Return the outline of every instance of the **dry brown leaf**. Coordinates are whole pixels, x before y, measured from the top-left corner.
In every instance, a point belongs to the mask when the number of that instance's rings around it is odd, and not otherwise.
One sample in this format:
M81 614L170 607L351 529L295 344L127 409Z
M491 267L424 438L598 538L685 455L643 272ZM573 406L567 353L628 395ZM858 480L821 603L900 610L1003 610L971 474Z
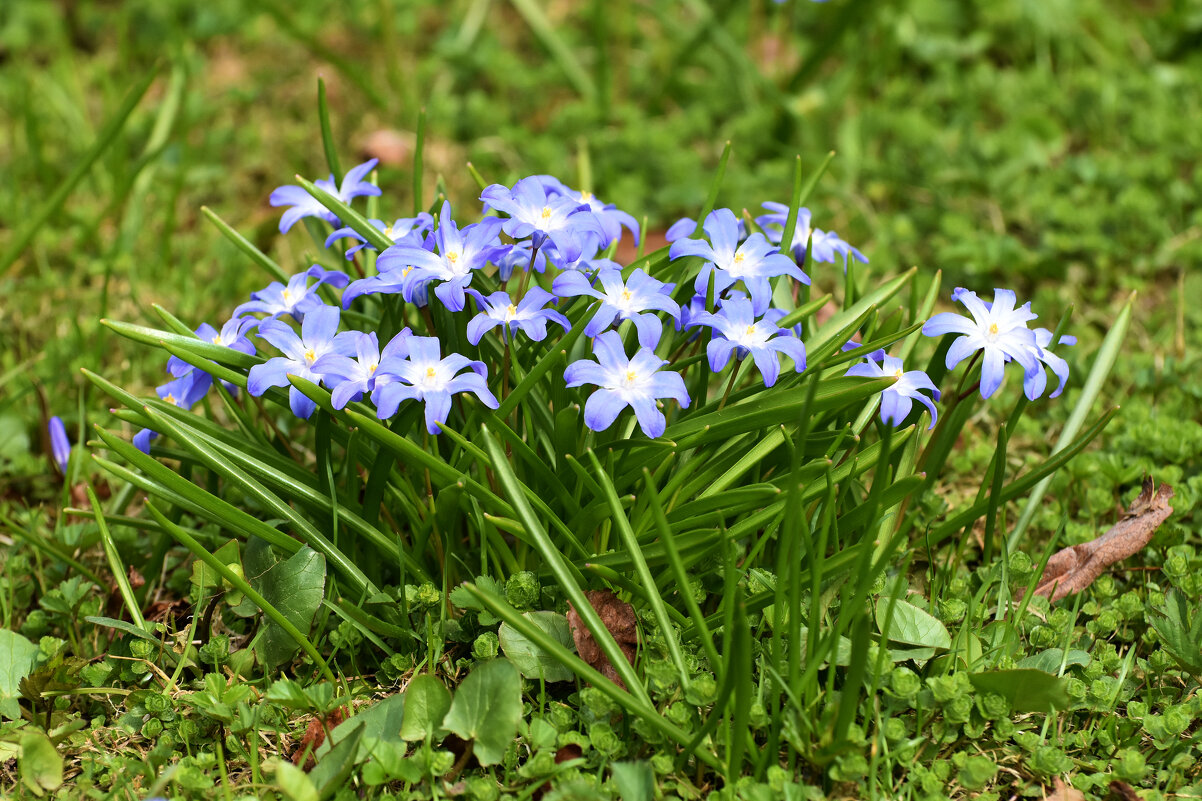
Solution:
M633 665L638 639L636 615L632 606L619 600L613 593L607 590L586 591L586 599L596 611L606 629L611 633L629 662ZM624 689L625 685L573 607L569 604L567 618L578 653L585 662Z
M1175 495L1172 486L1162 483L1156 490L1149 476L1144 482L1141 493L1132 503L1122 518L1104 534L1091 541L1064 548L1050 558L1034 592L1055 601L1084 590L1109 566L1133 555L1147 545L1158 528L1173 511L1168 502Z
M1124 801L1142 801L1142 799L1130 785L1122 781L1114 780L1109 785L1110 794Z
M1070 785L1066 785L1064 781L1059 777L1055 777L1053 781L1053 793L1045 795L1045 801L1085 801L1085 794Z
M304 769L308 770L312 768L315 763L313 755L318 747L323 743L327 733L343 722L345 717L342 707L338 707L323 717L317 714L310 720L305 733L293 754L292 760L294 765L300 767L304 759Z

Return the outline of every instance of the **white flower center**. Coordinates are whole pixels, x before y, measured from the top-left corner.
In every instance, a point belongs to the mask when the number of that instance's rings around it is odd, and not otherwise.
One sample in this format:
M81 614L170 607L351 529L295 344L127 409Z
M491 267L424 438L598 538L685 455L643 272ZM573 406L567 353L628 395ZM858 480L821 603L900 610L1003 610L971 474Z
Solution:
M999 335L999 325L995 322L990 324L986 332L986 337L990 343L995 342Z
M505 311L505 319L507 323L514 320L517 314L517 310L516 305L511 303L508 306Z
M623 383L623 387L627 389L633 389L639 383L639 377L636 370L631 369L627 369Z
M304 356L305 361L308 366L312 366L316 360L317 356L315 348L310 348L305 351Z

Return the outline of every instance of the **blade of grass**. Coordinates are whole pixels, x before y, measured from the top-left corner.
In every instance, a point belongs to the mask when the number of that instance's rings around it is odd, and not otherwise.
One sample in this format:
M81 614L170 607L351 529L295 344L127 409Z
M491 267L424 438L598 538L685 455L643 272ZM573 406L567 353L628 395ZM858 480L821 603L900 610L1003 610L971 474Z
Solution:
M141 612L141 608L133 593L125 567L117 551L106 522L104 513L92 487L87 485L86 490L100 534L106 557L123 601L135 625L141 629L146 630L146 622Z
M1133 292L1119 313L1102 343L1081 394L1053 449L1053 455L1068 447L1080 430L1088 414L1101 392L1102 387L1114 366L1126 340L1126 334L1131 322L1136 293ZM1007 550L1014 551L1034 516L1052 478L1050 474L1034 487L1014 529L1007 538Z

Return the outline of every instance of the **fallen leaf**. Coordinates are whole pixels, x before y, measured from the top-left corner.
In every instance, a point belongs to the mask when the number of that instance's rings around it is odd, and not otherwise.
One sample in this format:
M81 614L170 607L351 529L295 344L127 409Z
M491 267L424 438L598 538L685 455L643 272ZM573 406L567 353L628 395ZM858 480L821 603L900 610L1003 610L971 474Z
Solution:
M306 761L304 768L311 768L314 762L313 754L324 741L326 736L326 732L338 726L344 719L343 707L337 707L324 718L318 714L311 719L304 734L293 755L292 760L294 765L302 768L302 760Z
M629 662L633 665L638 639L636 615L631 605L621 601L609 590L594 590L586 592L586 598L596 611L606 629L611 633ZM622 688L627 688L574 608L569 604L567 616L571 632L579 655L588 664Z
M1114 780L1109 785L1110 793L1123 801L1142 801L1142 799L1130 785L1122 781Z
M1132 503L1122 518L1104 534L1091 541L1064 548L1050 558L1034 593L1048 598L1054 602L1081 591L1090 585L1107 567L1140 551L1151 539L1158 528L1173 511L1168 502L1175 495L1172 486L1162 483L1155 491L1152 480L1149 476L1144 482L1141 493Z
M1045 795L1045 801L1085 801L1085 794L1070 785L1066 785L1060 777L1055 777L1053 781L1053 793Z

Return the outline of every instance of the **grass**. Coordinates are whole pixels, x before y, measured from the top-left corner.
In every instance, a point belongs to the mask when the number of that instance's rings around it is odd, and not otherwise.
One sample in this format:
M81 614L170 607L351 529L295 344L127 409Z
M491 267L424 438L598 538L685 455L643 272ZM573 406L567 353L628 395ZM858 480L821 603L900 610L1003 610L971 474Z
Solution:
M1059 776L1094 798L1119 779L1149 798L1198 795L1198 675L1188 635L1167 624L1178 601L1196 619L1202 429L1196 421L1200 278L1188 271L1200 253L1197 25L1189 4L1023 3L976 10L937 0L913 0L862 13L844 30L842 4L638 5L463 2L453 12L389 1L338 11L314 1L252 13L239 2L74 4L66 15L40 2L11 2L0 15L0 97L11 112L0 136L0 253L31 239L0 277L5 299L0 346L1 625L37 644L39 665L16 720L0 724L0 787L26 797L50 789L61 757L64 797L348 796L349 787L404 797L533 798L551 781L546 798L665 797L1039 797ZM63 415L75 440L92 424L123 425L78 371L83 366L143 397L161 378L161 357L98 324L100 317L161 326L153 302L190 324L216 320L265 281L200 213L207 205L282 265L327 258L301 235L280 238L266 196L293 173L324 174L314 99L317 74L326 78L335 141L375 152L370 134L387 129L402 155L380 172L403 209L420 109L425 108L423 196L474 197L467 160L491 182L544 171L579 180L662 230L678 216L697 213L726 138L735 142L719 202L737 207L788 198L794 153L808 166L839 151L808 205L886 274L919 264L919 297L937 267L947 286L1013 286L1039 310L1073 305L1073 379L1064 397L1019 418L1004 451L1008 477L1036 466L1077 402L1088 363L1129 291L1140 291L1133 323L1100 405L1124 407L1093 448L1057 472L1018 552L986 560L984 523L929 548L917 532L974 499L997 448L996 432L1014 397L970 415L937 492L914 501L915 532L897 568L865 587L870 615L840 617L853 597L836 583L782 596L798 577L767 559L737 580L730 566L754 561L754 537L652 583L680 587L666 610L638 596L648 577L599 564L588 577L635 599L643 638L636 672L661 720L692 733L717 711L707 747L746 774L727 786L699 764L682 765L668 735L600 683L524 683L517 738L492 765L463 725L447 734L433 712L399 743L385 732L402 686L408 724L415 675L439 675L466 707L465 681L517 636L541 642L513 611L565 612L567 599L537 546L518 547L507 564L463 571L476 587L449 594L413 575L382 588L386 596L343 605L328 591L308 635L314 653L282 673L252 661L256 617L219 559L208 574L160 532L174 526L205 551L225 541L213 525L173 507L159 528L132 489L81 461L77 477L98 489L109 526L59 512L62 502L91 511L86 491L60 489L41 440L49 414ZM1021 618L999 614L999 599L1031 579L1045 547L1090 540L1131 500L1145 472L1175 486L1174 514L1148 548L1078 597L1049 607L1036 599ZM1029 686L973 686L969 674L1035 665L1058 677L1054 713L1025 707ZM148 638L119 624L135 617L111 575L156 587ZM158 78L90 168L82 170L135 82L156 68ZM824 659L778 661L788 614L819 622L805 643ZM304 779L287 761L323 724L340 744ZM261 508L248 491L224 496L264 517L291 512ZM529 524L497 517L495 537ZM772 765L770 741L798 756ZM76 173L81 177L60 204L53 193ZM19 696L0 671L0 703ZM1022 512L1017 501L1002 507L1002 526ZM779 687L804 688L784 704Z

